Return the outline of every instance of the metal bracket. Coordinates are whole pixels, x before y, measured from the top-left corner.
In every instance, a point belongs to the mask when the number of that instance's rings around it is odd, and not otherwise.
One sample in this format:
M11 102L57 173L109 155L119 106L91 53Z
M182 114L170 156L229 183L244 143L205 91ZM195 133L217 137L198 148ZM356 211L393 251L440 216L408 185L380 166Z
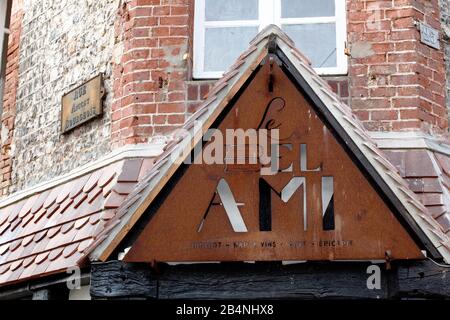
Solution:
M269 78L268 89L270 93L273 93L274 89L274 78L273 71L274 59L271 55L269 58Z
M391 263L393 259L392 258L392 254L390 250L387 250L385 253L386 269L387 270L391 270L392 268Z

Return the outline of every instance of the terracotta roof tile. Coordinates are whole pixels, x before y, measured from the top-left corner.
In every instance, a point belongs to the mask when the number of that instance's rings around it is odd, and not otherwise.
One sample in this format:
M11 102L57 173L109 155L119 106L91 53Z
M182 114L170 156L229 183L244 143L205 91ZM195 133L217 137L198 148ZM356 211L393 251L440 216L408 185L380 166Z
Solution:
M14 218L15 218L16 214L22 217L30 213L35 201L38 197L38 195L36 195L29 198L23 204L22 202L21 207L19 212L16 212L16 208L15 208L11 211L9 216L8 221L9 222L11 223Z
M69 196L73 199L77 197L83 190L87 182L91 176L91 174L87 174L87 175L81 177L76 180L70 192Z
M154 159L144 159L142 163L141 168L139 175L139 181L153 168L154 164ZM118 186L124 184L124 185L127 183L119 183ZM133 190L130 190L127 194L131 192ZM117 193L117 188L115 188L115 189ZM120 193L119 191L118 193Z
M23 263L23 267L26 268L29 266L35 261L36 257L37 256L31 256L29 257L24 259Z
M89 221L90 217L83 217L85 218L78 219L75 223L75 228L79 230L80 229L84 227Z
M436 219L439 224L443 227L444 232L448 232L450 229L450 218L448 214L444 214L442 215Z
M48 258L50 261L54 261L61 256L64 250L64 247L60 247L52 250L49 255Z
M37 266L35 259L36 259L36 256L33 256L34 260L33 261L29 266L25 267L20 277L23 279L26 279L33 276L34 274L34 272ZM4 280L1 279L3 278L0 278L0 282L7 282Z
M47 258L49 256L49 252L48 251L46 252L41 253L36 256L35 263L38 264L38 265L43 263Z
M101 214L100 219L104 221L108 221L114 218L116 214L116 210L106 210Z
M0 246L0 256L4 255L9 249L9 245L7 244L3 244L1 245Z
M72 182L69 182L61 186L55 187L58 188L58 195L56 201L59 205L60 204L67 199L68 196L69 198L70 193L72 190Z
M114 178L116 174L116 168L112 167L108 167L110 168L105 169L100 178L98 182L98 186L101 188L103 188L111 182Z
M22 244L23 247L27 247L33 240L34 239L34 235L30 235L28 236L27 236L23 239Z
M14 272L15 271L21 267L23 263L23 260L19 260L15 261L11 264L10 269L10 270Z
M132 159L130 160L126 160L124 164L122 169L122 173L119 176L117 181L120 182L138 182L139 175L140 171L143 161L142 159Z
M56 201L58 194L59 191L58 188L54 188L56 189L52 189L44 203L44 208L48 209L56 203Z
M421 193L425 192L430 193L443 193L443 190L441 185L437 179L431 178L414 178L412 179L407 179L409 186L411 190L417 193Z
M12 242L11 243L9 247L9 251L12 252L13 252L19 248L22 243L22 239L17 240Z
M23 272L23 269L21 268L18 268L15 270L12 269L13 265L12 263L10 271L12 272L9 278L8 277L8 281L14 281L18 279ZM18 261L20 262L15 262L19 264L19 267L21 266L22 261Z
M18 218L14 220L11 224L11 232L18 232L19 230L19 228L18 228L22 222L22 219Z
M33 214L39 211L43 206L45 202L45 201L50 193L50 190L46 191L42 192L44 193L39 194L36 200L35 200L31 209L31 213Z
M45 260L42 261L41 264L37 264L36 268L33 270L33 274L37 275L40 274L44 274L47 270L51 264L51 262L52 261L48 260L48 256L49 252L47 252L47 256L46 256ZM13 279L9 279L10 281Z
M412 150L406 154L405 161L405 177L437 177L437 174L435 170L431 159L429 153L425 150Z
M2 224L4 225L0 226L0 236L1 236L8 230L11 225L9 223L5 223L7 224Z
M79 243L74 243L70 245L65 247L63 254L64 257L67 258L71 256L78 251L78 249Z
M442 169L446 175L450 177L450 157L439 153L435 153L435 156Z
M74 200L73 204L73 208L76 209L81 206L82 203L87 200L88 196L88 194L83 192L84 193L79 194ZM95 186L94 188L96 188Z
M88 222L92 225L96 225L100 220L100 214L95 214L90 217Z
M131 193L135 187L137 185L134 183L118 183L114 188L113 190L117 193L121 195L127 195Z
M60 226L53 227L48 230L47 236L51 239L55 237L61 230L62 226L58 225Z
M24 249L21 254L22 257L26 257L30 256L34 251L35 253L35 248L37 245L37 243L33 241L31 241L28 245L24 247Z
M69 260L64 257L62 253L61 253L56 260L52 261L51 262L48 266L45 271L47 273L54 273L55 271L59 271L67 269L66 265L74 265Z
M87 200L89 204L92 204L96 199L98 197L103 193L103 191L102 187L98 186L96 186L87 196Z
M61 233L63 234L67 234L69 232L74 228L75 222L70 222L65 224L64 224L61 229Z
M78 252L83 253L85 249L86 249L92 244L93 240L94 239L89 239L85 240L79 243L78 250L77 248Z
M107 198L104 205L105 209L111 209L118 208L124 201L126 197L122 195L120 195L114 191L110 193L110 194Z
M98 181L100 178L102 173L100 172L102 171L94 171L90 176L89 178L82 189L84 193L88 193L92 190L93 190L96 185L97 185Z
M33 219L34 218L33 215L30 214L28 215L22 219L22 228L25 228Z

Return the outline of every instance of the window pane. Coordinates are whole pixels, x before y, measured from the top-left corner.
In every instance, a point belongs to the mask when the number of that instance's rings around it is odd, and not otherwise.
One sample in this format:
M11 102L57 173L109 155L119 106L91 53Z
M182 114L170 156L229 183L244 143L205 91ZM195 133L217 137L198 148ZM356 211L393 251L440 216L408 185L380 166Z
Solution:
M207 28L205 31L205 52L204 71L225 71L249 45L249 43L258 32L258 27L232 27L228 28Z
M313 17L324 17L335 16L335 0L282 0L282 18L290 18Z
M304 24L302 25L284 25L283 29L294 41L297 47L312 61L313 67L318 68L333 67L337 67L336 33L336 28L335 24Z
M2 114L3 110L3 98L5 81L6 65L7 50L8 44L8 34L5 34L3 45L3 52L0 52L0 115ZM1 50L2 46L0 46Z
M258 20L258 0L205 0L205 13L206 21L221 21L244 20Z

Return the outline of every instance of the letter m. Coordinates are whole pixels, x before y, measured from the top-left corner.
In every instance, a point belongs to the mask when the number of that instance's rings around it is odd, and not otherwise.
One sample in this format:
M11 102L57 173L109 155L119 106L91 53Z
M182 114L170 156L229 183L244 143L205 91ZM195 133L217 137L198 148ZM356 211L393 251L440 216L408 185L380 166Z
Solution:
M295 193L298 190L303 187L302 193L303 205L302 211L304 228L305 232L307 229L307 213L306 190L306 177L293 177L290 181L283 189L280 193L270 186L265 180L261 178L259 183L260 193L260 206L259 210L260 216L260 231L272 231L272 207L271 198L272 190L284 203L288 203Z

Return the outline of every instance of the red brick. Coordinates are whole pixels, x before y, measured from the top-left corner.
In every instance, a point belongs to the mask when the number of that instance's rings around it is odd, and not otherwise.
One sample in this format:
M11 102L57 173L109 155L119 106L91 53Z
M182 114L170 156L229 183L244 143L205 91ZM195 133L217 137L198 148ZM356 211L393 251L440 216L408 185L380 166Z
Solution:
M378 111L380 110L373 110L375 111L371 111L370 114L371 120L394 120L398 119L398 111L392 110L384 110Z
M189 7L187 6L171 6L171 14L172 16L183 15L187 15L189 12Z
M189 84L188 87L188 100L193 101L195 101L199 99L199 94L198 96L199 90L199 86L195 84Z
M184 124L185 119L185 115L184 114L180 114L178 115L169 115L167 118L167 123L170 124Z
M186 103L162 103L157 105L157 112L160 113L180 113L184 112L186 107L185 104Z
M161 17L160 20L160 25L176 26L180 26L187 25L188 23L188 17L186 16L172 16L168 17Z

